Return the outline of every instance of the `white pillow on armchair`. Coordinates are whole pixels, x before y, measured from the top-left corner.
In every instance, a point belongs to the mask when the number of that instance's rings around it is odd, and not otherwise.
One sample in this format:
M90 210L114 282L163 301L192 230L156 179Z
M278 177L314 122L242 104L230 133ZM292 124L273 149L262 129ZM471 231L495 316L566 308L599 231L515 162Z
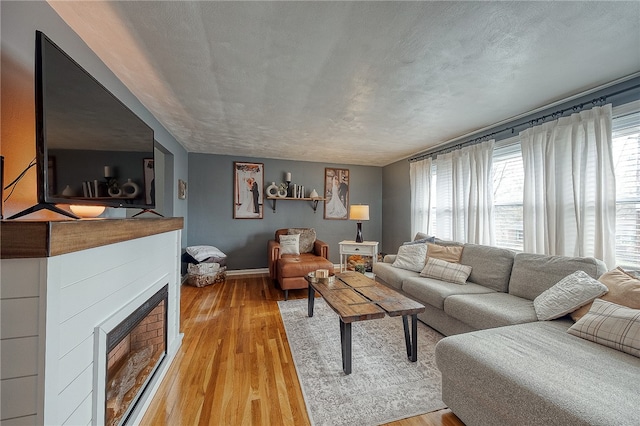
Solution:
M288 254L299 255L300 253L299 246L299 242L300 234L295 234L291 235L279 235L280 250L280 254Z

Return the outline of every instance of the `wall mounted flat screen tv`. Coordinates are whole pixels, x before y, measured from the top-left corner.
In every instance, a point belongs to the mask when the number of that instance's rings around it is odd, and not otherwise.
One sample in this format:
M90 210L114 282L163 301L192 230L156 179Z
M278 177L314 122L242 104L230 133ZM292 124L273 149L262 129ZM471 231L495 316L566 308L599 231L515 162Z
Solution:
M149 126L44 34L38 31L36 35L35 80L36 86L36 153L38 180L38 205L33 211L41 209L59 210L50 206L58 204L103 205L113 207L121 207L151 209L155 207L154 175L154 131Z

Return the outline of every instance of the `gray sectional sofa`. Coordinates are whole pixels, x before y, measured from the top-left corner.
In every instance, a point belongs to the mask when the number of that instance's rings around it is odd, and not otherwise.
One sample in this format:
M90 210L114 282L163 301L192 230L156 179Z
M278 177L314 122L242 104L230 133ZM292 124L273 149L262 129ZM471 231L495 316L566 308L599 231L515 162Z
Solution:
M516 253L509 250L473 244L465 244L459 263L473 267L467 283L462 285L421 277L420 273L392 267L396 255L389 255L373 266L376 280L397 289L424 304L427 310L418 319L447 336L436 345L436 362L442 374L442 398L451 410L467 425L627 425L640 425L640 358L573 336L565 331L574 323L567 317L552 321L538 322L533 303L534 298L569 274L581 269L595 279L606 271L606 265L597 259ZM453 243L437 241L444 245Z

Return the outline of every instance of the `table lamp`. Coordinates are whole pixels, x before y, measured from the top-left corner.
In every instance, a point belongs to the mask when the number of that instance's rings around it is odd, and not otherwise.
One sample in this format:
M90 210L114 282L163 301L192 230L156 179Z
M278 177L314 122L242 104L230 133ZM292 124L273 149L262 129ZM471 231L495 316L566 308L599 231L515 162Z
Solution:
M357 232L355 242L358 243L363 243L362 230L362 220L369 220L369 205L351 205L350 208L350 220L357 220Z

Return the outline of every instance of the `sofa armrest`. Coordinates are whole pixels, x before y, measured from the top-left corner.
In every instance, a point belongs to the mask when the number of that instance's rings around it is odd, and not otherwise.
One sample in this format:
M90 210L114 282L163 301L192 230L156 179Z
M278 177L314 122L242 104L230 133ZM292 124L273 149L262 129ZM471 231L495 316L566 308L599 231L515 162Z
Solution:
M385 255L383 260L385 264L386 263L392 263L396 260L397 256L396 254L387 254L389 255Z
M277 266L277 261L280 257L280 243L275 240L268 240L268 262L269 274L271 279L277 279L277 272L276 268Z
M329 245L326 243L320 240L315 239L317 240L314 243L314 253L318 256L324 257L326 259L330 258L329 257Z

